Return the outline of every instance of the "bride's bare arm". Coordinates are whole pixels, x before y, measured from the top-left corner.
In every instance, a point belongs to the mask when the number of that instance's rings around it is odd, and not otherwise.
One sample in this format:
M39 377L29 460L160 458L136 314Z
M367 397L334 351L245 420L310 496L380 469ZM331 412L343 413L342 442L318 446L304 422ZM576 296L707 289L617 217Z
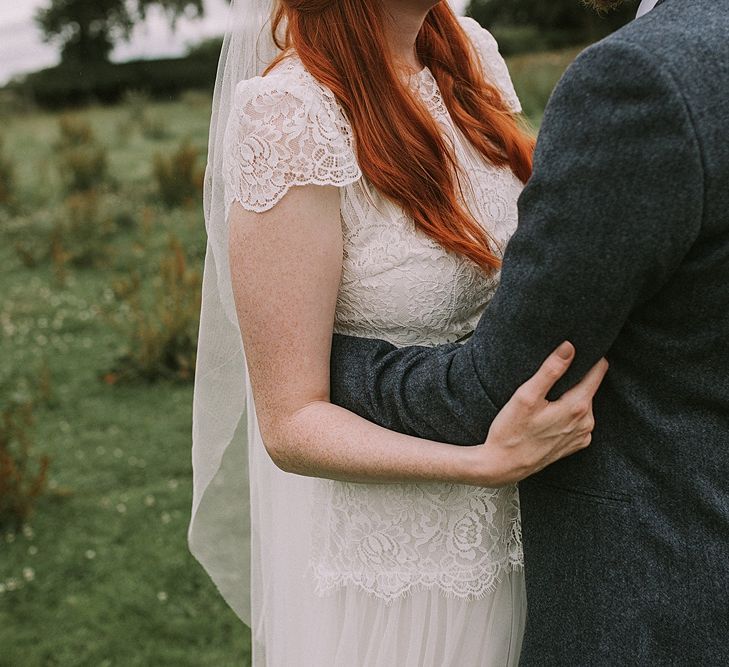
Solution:
M339 189L333 186L310 185L292 188L277 205L263 213L249 212L235 202L231 207L229 248L232 283L262 437L272 460L283 470L304 475L363 482L444 481L496 486L514 482L587 445L594 425L590 401L607 368L601 363L581 384L556 403L548 403L544 396L569 365L574 350L566 344L562 357L554 353L531 381L523 386L491 428L487 442L471 447L457 447L392 432L329 403L329 363L336 299L341 278L342 248Z

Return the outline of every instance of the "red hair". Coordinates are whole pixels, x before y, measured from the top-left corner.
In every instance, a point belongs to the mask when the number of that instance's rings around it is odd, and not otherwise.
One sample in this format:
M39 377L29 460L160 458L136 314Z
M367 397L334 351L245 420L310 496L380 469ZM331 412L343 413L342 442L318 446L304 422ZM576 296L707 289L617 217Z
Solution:
M284 51L266 68L268 73L293 47L307 70L336 96L352 126L360 169L376 189L408 213L419 228L446 249L467 257L488 273L501 265L488 234L456 197L460 190L456 161L450 146L421 100L402 82L386 38L382 0L279 0L271 28L278 45ZM432 71L452 120L491 165L510 168L524 184L531 175L534 140L520 125L518 117L510 112L499 90L485 80L479 57L447 2L442 1L429 11L415 42L419 60ZM287 19L283 42L276 37L282 20Z

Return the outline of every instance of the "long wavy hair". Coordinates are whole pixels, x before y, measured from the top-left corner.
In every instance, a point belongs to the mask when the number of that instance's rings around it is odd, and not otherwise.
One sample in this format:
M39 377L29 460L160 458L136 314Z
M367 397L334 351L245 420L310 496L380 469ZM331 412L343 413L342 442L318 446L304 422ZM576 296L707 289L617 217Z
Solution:
M273 38L282 52L268 67L265 74L294 49L312 76L334 93L352 125L359 168L374 187L412 217L415 225L445 248L471 260L488 273L501 266L488 234L458 199L461 188L456 160L452 148L423 103L401 79L386 37L386 16L382 0L279 0L272 21ZM449 5L443 0L430 9L415 42L419 60L432 71L450 115L464 135L491 165L510 168L524 184L531 176L534 141L515 114L511 113L498 89L485 80L478 56ZM278 31L285 19L283 36Z

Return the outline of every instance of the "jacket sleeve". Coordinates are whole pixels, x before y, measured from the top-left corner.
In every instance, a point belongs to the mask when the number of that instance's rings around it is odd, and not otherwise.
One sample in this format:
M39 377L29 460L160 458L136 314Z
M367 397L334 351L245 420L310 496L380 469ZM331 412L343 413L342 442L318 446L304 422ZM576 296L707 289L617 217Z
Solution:
M576 383L601 356L608 356L615 338L669 280L696 239L701 226L704 187L701 154L687 106L669 71L642 48L610 37L584 51L568 69L549 100L536 148L534 173L519 199L519 225L505 252L500 286L470 339L462 345L398 348L381 341L335 336L332 357L332 401L390 429L455 444L468 445L482 442L496 413L562 340L572 341L577 351L575 362L549 398L554 399Z

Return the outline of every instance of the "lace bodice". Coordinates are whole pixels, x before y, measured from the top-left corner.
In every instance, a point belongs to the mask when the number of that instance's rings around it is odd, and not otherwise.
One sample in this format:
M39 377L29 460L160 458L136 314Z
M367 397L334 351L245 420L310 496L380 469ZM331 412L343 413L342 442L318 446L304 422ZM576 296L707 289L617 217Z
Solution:
M227 205L236 200L249 210L264 211L275 205L293 184L326 184L340 186L340 205L344 250L342 274L335 316L336 332L385 339L396 345L431 345L458 340L472 331L497 285L498 275L487 276L471 262L444 249L418 229L402 209L380 195L363 176L358 164L351 126L332 92L317 82L295 56L284 60L266 76L241 82L236 89L233 111L226 130L226 154L223 162ZM353 484L321 479L319 483L311 568L321 592L352 584L389 601L417 586L436 586L451 595L462 597L480 596L493 589L501 572L522 563L517 489L513 486L494 490L453 484ZM452 122L432 73L426 67L408 81L454 145L459 166L466 177L465 202L502 251L517 224L517 198L523 186L510 170L491 166L477 153ZM512 109L521 110L507 70L492 36L471 18L459 19L475 46L488 79L497 86Z

